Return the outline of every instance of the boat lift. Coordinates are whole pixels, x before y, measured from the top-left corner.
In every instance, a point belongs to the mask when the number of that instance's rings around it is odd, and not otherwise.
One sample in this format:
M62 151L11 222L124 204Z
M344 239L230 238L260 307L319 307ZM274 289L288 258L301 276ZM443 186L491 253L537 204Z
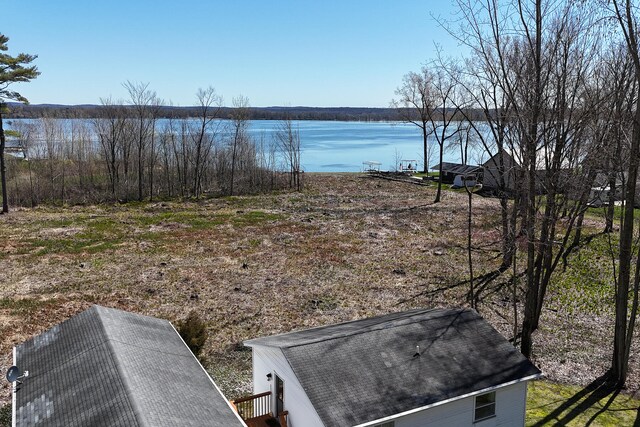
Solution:
M418 161L414 159L404 159L400 161L398 172L414 173L418 173Z
M372 173L378 173L380 172L381 162L375 161L364 161L362 162L363 166L363 172Z

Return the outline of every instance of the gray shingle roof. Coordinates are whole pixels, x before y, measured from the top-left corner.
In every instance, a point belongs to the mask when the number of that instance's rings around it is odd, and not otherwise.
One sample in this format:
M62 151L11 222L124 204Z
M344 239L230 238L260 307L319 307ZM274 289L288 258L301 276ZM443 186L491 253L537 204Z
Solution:
M16 348L17 367L29 371L29 375L17 389L15 406L17 427L39 425L58 426L244 426L168 321L98 306L94 306L80 314L27 341Z
M449 173L453 174L462 175L473 173L480 171L482 168L481 166L467 165L446 162L442 162L442 169L444 173ZM431 170L439 170L441 164L438 164L431 167Z
M425 310L421 309L252 340L244 344L277 347L281 349L326 427L354 425L375 420L510 382L540 375L540 371L474 311L465 309L448 310L444 309ZM421 356L415 356L417 345Z

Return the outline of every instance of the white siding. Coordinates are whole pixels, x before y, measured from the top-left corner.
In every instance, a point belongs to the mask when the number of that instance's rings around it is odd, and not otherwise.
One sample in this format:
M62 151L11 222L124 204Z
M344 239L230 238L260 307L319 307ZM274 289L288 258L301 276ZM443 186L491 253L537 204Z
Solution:
M288 427L324 427L322 422L292 370L281 350L276 348L260 346L253 346L253 381L255 394L270 391L275 395L275 376L271 381L267 381L266 375L270 373L277 375L284 381L284 409L289 412L288 421ZM275 404L271 410L275 413ZM273 398L271 402L276 402Z
M527 381L504 387L496 390L496 416L476 423L473 422L475 400L475 396L462 399L404 416L395 420L395 427L424 427L428 426L451 427L471 426L478 427L517 426L524 426L525 418Z

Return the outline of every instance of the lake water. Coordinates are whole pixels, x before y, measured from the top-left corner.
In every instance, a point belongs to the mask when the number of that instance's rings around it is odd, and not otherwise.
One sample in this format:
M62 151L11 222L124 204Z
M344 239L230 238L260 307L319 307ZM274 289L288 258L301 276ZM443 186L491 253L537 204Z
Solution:
M400 123L366 122L312 121L295 121L294 126L299 130L302 150L301 155L301 161L303 169L310 172L325 172L358 171L362 170L362 161L380 161L382 169L392 169L397 157L404 159L417 159L422 166L422 137L417 126ZM277 129L278 121L252 121L250 127L251 133L268 135Z
M423 168L422 134L420 129L412 124L397 122L351 122L329 121L295 121L293 126L299 130L301 142L301 162L303 169L308 172L356 172L362 170L364 161L380 161L382 170L394 170L399 160L404 159L417 160L419 171ZM249 131L258 141L261 137L268 144L282 122L276 121L261 120L250 122ZM428 162L431 167L438 162L436 141L432 136L429 140L430 150L433 154ZM460 153L456 150L447 150L444 156L444 161L460 162ZM470 163L479 163L480 153L470 153ZM7 121L7 128L11 128L11 122L23 121L14 119Z
M420 129L412 124L396 122L350 122L328 121L296 121L293 125L299 129L302 149L301 160L303 170L310 172L353 172L362 170L363 161L380 161L382 170L393 170L397 160L404 159L417 160L421 171L424 162L422 134ZM264 134L268 140L270 134L276 131L279 121L251 121L250 131L256 135ZM431 137L428 142L434 155L430 158L429 167L438 163L436 141ZM460 162L459 152L445 151L444 161ZM479 153L470 154L470 160L474 163Z

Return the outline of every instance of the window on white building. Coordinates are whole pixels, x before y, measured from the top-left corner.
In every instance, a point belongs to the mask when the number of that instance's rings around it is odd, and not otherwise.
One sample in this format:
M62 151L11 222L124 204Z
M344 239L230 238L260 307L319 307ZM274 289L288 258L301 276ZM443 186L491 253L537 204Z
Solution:
M495 415L495 392L488 393L476 396L475 401L475 405L474 422L482 421L482 420L496 416Z

